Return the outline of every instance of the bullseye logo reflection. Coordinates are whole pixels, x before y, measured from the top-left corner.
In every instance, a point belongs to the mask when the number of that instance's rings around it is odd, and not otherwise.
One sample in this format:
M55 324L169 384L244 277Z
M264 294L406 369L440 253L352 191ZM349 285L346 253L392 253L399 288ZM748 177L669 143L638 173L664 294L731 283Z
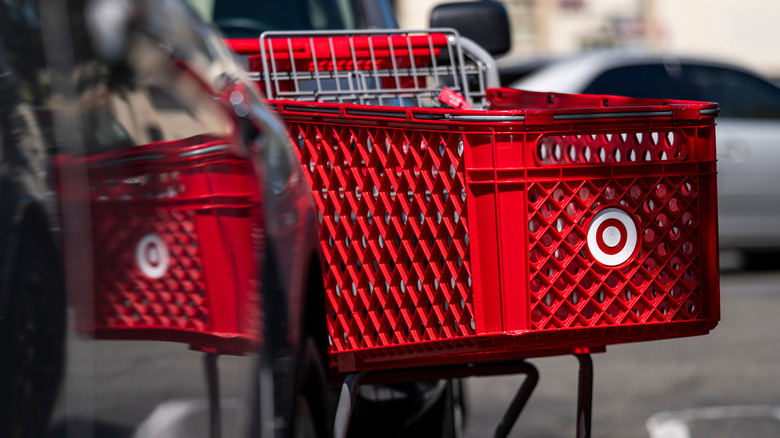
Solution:
M153 234L147 234L137 244L135 253L136 263L143 274L150 279L158 279L165 275L169 266L169 254L167 246L160 236Z

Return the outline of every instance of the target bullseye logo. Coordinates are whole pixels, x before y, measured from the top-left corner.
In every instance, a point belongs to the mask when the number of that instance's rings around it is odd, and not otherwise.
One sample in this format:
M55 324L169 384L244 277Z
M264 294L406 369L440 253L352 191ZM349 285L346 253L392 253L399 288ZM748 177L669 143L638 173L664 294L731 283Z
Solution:
M638 246L638 231L635 221L627 212L619 208L610 207L600 211L593 217L588 228L587 239L588 248L595 259L602 264L608 266L618 266L629 260L634 254Z
M170 260L167 246L160 236L153 234L147 234L138 242L135 252L136 264L144 275L151 279L158 279L165 275L168 269Z

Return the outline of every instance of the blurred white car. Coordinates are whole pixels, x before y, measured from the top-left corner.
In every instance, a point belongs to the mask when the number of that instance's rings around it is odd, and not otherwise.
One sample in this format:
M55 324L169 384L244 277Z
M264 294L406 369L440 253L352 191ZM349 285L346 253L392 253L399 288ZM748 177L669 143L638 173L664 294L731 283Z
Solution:
M605 51L585 54L550 62L519 80L505 86L533 91L622 95L634 97L685 99L719 102L721 111L717 122L720 247L724 249L743 249L750 255L757 250L780 249L780 104L780 88L756 74L737 66L705 60L660 56L624 51Z

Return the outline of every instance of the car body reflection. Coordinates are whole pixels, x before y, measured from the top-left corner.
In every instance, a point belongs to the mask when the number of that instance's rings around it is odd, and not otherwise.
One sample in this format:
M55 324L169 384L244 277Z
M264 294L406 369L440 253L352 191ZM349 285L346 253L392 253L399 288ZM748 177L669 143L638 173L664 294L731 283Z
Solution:
M177 1L125 0L43 0L29 4L3 4L0 35L2 167L3 199L1 236L13 250L1 260L3 276L2 340L11 360L3 360L3 377L14 383L14 392L3 391L3 436L230 436L285 436L298 430L325 431L324 313L314 278L320 280L314 210L308 187L299 174L283 127L265 107L217 35L186 6ZM37 342L19 336L20 330L37 325L49 337ZM31 374L37 361L48 375Z

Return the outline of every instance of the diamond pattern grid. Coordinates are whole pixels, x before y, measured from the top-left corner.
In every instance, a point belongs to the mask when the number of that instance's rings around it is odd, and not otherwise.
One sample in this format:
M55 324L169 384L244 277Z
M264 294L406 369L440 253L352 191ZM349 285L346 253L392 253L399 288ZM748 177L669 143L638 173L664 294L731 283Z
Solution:
M421 130L362 127L288 121L290 134L319 208L321 245L328 268L326 275L326 305L330 347L333 352L475 335L468 243L462 134Z
M653 177L575 181L534 182L529 184L528 217L532 330L550 330L563 328L608 326L697 319L701 316L701 298L699 292L699 262L697 178L692 176ZM603 267L589 255L586 242L587 222L594 212L603 207L621 205L638 219L640 247L636 260L617 269Z
M102 219L97 222L93 237L95 246L94 258L95 266L95 308L96 328L172 328L205 331L209 326L209 315L195 230L195 213L191 211L146 210L138 209L129 214L126 210L97 205L95 213ZM162 278L152 280L144 276L136 266L134 251L139 238L150 233L158 234L166 244L170 253L170 267Z

